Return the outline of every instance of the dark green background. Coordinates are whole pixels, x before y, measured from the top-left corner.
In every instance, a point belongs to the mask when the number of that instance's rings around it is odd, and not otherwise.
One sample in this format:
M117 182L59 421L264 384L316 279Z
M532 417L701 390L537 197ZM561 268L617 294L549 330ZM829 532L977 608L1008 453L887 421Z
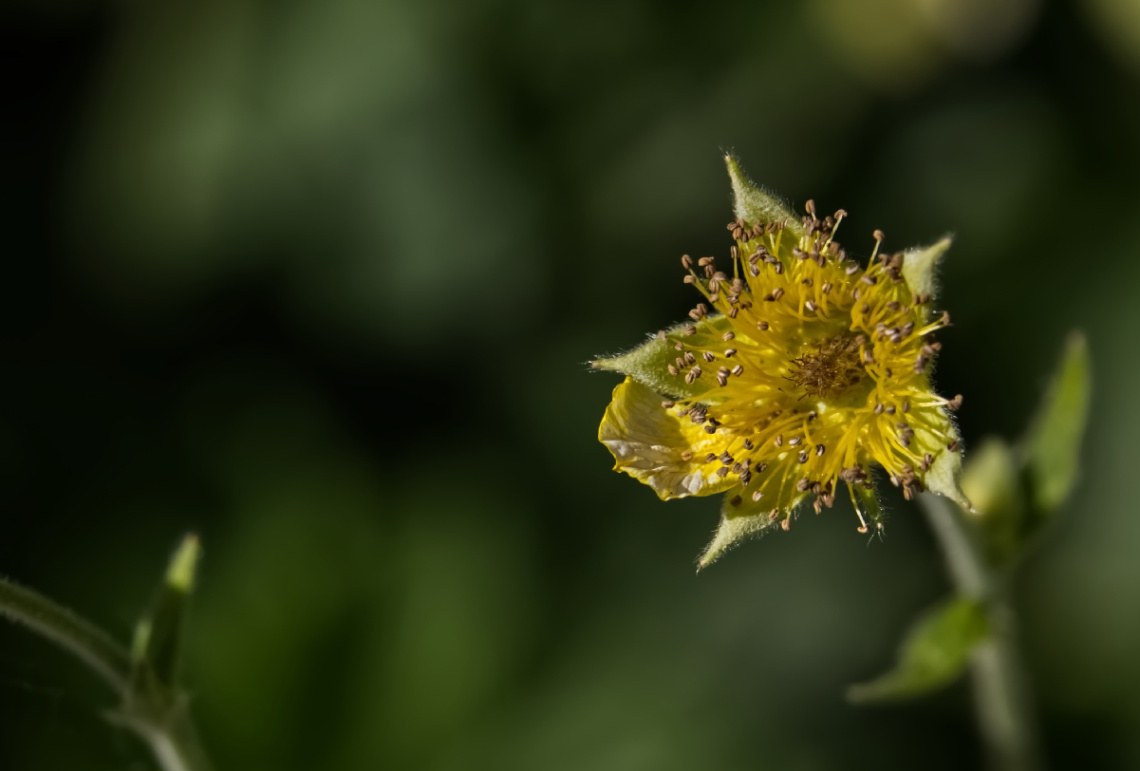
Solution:
M651 490L615 473L595 431L615 379L583 366L683 316L694 296L680 281L679 254L726 254L730 200L720 152L734 149L754 178L794 200L851 212L839 235L851 252L866 253L879 226L894 250L955 232L940 303L954 314L936 379L943 393L967 395L960 422L967 441L1022 432L1068 329L1088 331L1096 388L1082 485L1024 574L1018 594L1047 746L1058 769L1140 767L1140 523L1133 490L1139 431L1140 13L1129 0L690 2L235 0L100 2L28 0L3 7L3 301L0 305L0 571L54 595L125 639L181 533L195 529L206 544L184 667L203 735L220 769L962 769L980 762L964 686L917 705L858 709L843 702L844 687L886 669L908 620L947 591L937 552L915 508L892 496L886 539L867 542L846 504L740 549L697 578L693 563L716 523L718 500L659 503ZM0 767L7 769L149 769L144 751L100 717L113 700L74 663L21 631L0 627Z

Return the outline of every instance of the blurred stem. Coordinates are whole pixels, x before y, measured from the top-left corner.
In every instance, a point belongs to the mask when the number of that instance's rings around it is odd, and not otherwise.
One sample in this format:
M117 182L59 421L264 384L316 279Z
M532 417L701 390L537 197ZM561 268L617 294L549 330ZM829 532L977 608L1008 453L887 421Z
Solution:
M184 709L180 709L168 720L156 720L151 716L162 713L147 696L136 689L131 658L126 649L97 626L39 593L0 576L0 615L52 642L70 653L90 668L123 698L125 713L118 716L121 723L132 730L148 744L163 771L208 771L210 767L197 739L195 730Z
M17 624L22 625L66 650L79 659L116 691L125 692L129 685L131 665L127 651L106 633L86 620L37 592L0 577L0 614Z
M976 532L959 508L944 497L924 493L919 500L944 554L951 579L960 595L983 602L991 631L989 637L975 649L970 663L976 713L991 767L1003 771L1039 771L1044 767L1038 747L1025 673L1018 653L1016 620L1011 601L1008 575L988 563Z

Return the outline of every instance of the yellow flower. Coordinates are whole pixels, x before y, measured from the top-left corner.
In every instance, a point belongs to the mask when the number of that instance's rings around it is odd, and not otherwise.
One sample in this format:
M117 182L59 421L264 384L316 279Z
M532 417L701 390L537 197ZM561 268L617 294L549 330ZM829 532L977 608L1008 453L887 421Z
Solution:
M845 211L820 218L811 200L802 219L746 179L733 158L727 157L737 219L728 226L735 241L725 268L710 257L682 257L686 278L705 298L689 314L691 321L662 332L626 355L592 362L594 367L626 373L603 417L598 436L615 457L617 468L653 488L662 499L726 492L719 529L698 563L704 567L742 538L778 524L787 530L797 504L812 495L816 512L833 504L840 481L848 487L864 532L883 526L872 483L872 468L878 464L908 499L927 488L969 506L956 485L961 465L958 433L949 415L962 398L944 399L933 390L929 372L940 345L932 335L950 323L948 315L932 310L934 264L950 245L946 238L930 247L891 254L882 249L883 234L876 230L873 252L864 263L849 256L834 238Z

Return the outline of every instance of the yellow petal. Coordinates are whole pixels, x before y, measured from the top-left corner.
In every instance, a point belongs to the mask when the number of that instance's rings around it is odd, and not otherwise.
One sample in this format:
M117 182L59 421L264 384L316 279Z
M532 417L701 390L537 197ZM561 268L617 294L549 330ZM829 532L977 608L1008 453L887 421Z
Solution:
M717 460L708 463L705 459L709 453L720 455L728 439L723 431L713 434L706 433L703 427L662 407L662 397L651 389L628 377L616 387L599 429L599 439L615 457L615 468L652 487L663 500L677 497L710 495L727 489L738 483L733 475L719 475L715 472L723 465ZM691 453L689 460L684 460L683 453Z

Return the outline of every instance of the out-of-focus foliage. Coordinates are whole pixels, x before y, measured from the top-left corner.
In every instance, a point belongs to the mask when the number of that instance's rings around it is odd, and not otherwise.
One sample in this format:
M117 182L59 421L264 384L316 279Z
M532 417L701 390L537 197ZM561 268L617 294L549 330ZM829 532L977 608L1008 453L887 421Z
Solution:
M967 396L959 418L969 451L986 435L1017 436L1031 416L1059 338L1082 327L1097 353L1096 391L1079 482L1023 571L1017 600L1046 735L1056 767L1119 768L1140 765L1140 616L1132 611L1140 586L1132 469L1140 426L1140 365L1130 355L1140 324L1130 293L1140 278L1140 231L1127 226L1140 204L1140 60L1123 1L714 3L696 4L315 0L97 4L23 0L2 10L9 118L2 122L5 371L0 419L0 570L75 607L126 640L168 552L187 529L205 544L185 652L192 707L219 768L668 769L966 768L978 764L963 690L903 709L852 710L841 689L881 665L907 620L946 590L938 556L918 512L898 498L885 501L885 536L867 542L846 504L763 540L746 554L694 579L691 551L716 525L716 501L667 503L614 474L594 431L613 384L583 365L675 320L691 300L677 268L679 254L724 254L731 211L720 151L732 149L764 187L850 214L850 234L886 229L888 249L956 235L940 270L941 296L955 313L935 375L940 391ZM109 699L54 651L0 627L0 768L22 770L145 767L146 753L101 718Z
M977 563L969 569L986 573L986 578L971 578L974 583L985 581L994 586L955 587L958 593L918 619L902 644L897 667L874 681L849 688L848 698L855 702L877 702L909 699L925 695L951 684L968 666L973 649L987 639L990 627L1007 622L991 618L1010 611L990 606L998 598L1004 603L1007 583L1016 577L1012 574L1018 560L1023 560L1041 529L1071 491L1077 478L1079 457L1086 425L1091 390L1087 344L1082 334L1075 333L1069 336L1061 361L1038 410L1034 424L1016 451L998 438L988 437L965 465L962 482L974 508L946 514L958 523L964 543L976 544L976 555L955 555L956 545L943 543L948 562L969 557Z
M848 691L848 698L855 703L903 700L927 694L951 684L965 669L974 646L988 635L988 621L984 607L979 601L956 596L925 612L915 623L903 642L896 668L870 682L853 686Z

